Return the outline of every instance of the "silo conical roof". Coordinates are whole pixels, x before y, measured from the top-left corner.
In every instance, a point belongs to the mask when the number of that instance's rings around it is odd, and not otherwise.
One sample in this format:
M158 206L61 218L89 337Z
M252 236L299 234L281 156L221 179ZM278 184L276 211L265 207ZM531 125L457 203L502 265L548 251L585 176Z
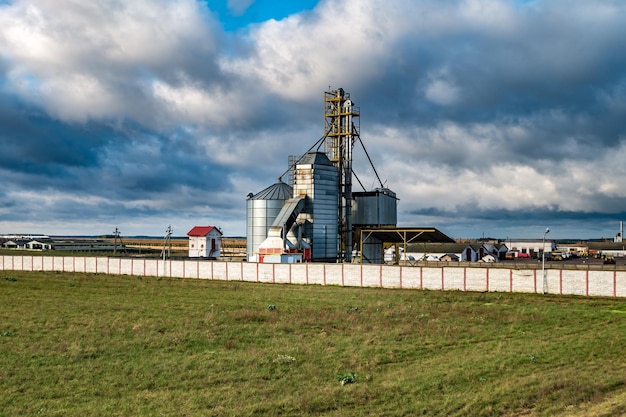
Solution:
M250 197L250 199L257 200L287 200L292 198L293 191L292 187L285 183L281 181L279 181L254 195Z
M326 154L322 152L309 152L303 156L297 163L297 165L333 165Z

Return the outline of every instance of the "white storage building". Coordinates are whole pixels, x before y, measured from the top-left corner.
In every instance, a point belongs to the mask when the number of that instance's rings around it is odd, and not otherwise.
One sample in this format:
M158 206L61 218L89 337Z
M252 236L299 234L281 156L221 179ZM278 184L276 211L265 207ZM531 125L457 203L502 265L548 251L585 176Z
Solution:
M222 233L216 226L196 226L187 233L189 240L189 258L219 258L221 251L221 241Z

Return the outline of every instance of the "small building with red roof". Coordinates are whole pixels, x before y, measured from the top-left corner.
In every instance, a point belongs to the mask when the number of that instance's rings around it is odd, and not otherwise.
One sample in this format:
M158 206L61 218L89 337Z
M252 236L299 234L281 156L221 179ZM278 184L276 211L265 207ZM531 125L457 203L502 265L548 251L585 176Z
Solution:
M216 226L195 226L186 234L189 238L189 258L203 258L216 259L220 256L221 250L221 241L222 233Z

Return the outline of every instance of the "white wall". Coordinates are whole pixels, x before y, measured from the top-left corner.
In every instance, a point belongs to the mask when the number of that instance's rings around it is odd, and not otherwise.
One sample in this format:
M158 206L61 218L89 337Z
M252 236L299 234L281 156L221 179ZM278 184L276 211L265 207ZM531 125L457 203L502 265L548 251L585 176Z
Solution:
M225 262L201 260L165 260L133 258L31 256L24 255L0 255L0 270L45 271L54 271L152 276L274 283L333 285L341 286L444 290L510 292L541 293L544 287L540 269L518 269L494 267L489 264L432 266L408 266L336 263L265 264L246 262ZM552 294L568 294L586 296L626 297L626 270L592 268L588 266L577 269L546 269L546 292Z
M221 235L215 227L205 236L197 237L199 236L189 236L189 257L194 258L218 258L221 253ZM215 250L212 250L213 245L213 241L215 241Z

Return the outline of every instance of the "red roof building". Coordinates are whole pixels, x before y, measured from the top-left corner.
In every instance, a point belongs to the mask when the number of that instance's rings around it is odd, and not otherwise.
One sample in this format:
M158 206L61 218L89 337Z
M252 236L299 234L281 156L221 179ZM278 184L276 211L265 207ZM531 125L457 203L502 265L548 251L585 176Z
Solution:
M208 258L215 259L219 257L221 252L221 239L222 233L216 226L195 226L186 234L189 238L189 258Z
M187 236L192 236L196 237L207 236L213 229L217 229L213 226L194 226L187 234Z

